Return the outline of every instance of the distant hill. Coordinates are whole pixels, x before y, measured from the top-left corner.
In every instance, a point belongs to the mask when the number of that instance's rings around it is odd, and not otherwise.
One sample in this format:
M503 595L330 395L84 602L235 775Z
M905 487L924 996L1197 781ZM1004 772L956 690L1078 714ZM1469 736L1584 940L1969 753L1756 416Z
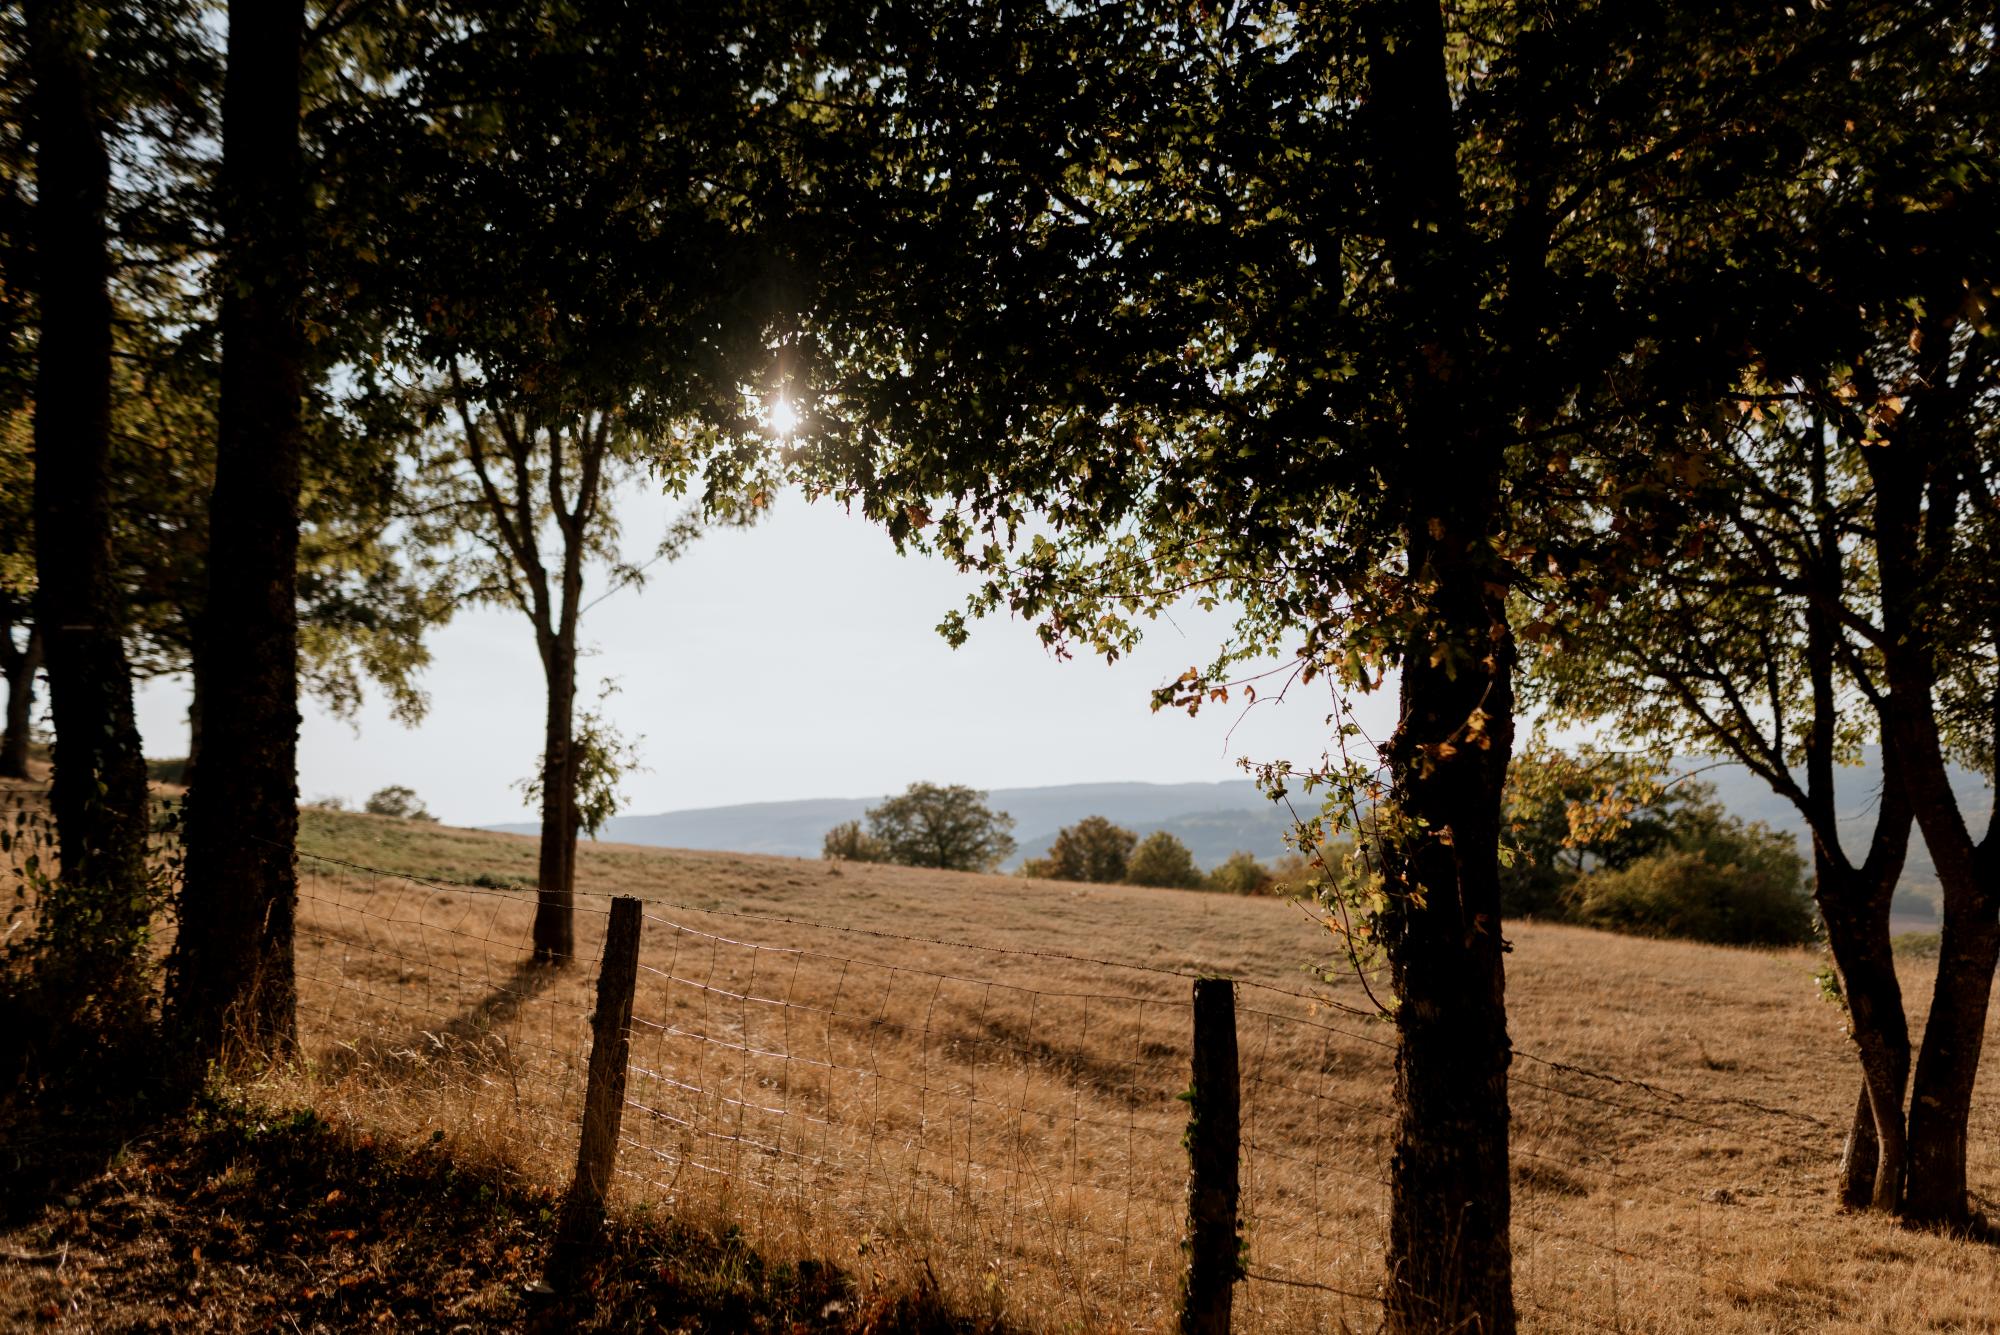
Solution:
M1212 867L1240 849L1268 860L1283 854L1289 814L1265 799L1248 779L1213 783L1094 783L992 790L988 802L1015 817L1019 848L1010 868L1026 858L1044 855L1059 829L1089 815L1102 815L1143 835L1163 828L1186 842L1202 867ZM610 842L802 857L818 857L824 833L838 823L861 818L880 796L755 803L612 818L602 836ZM1788 832L1809 850L1805 828L1790 805L1743 767L1686 761L1683 766L1716 787L1718 799L1731 814ZM1868 747L1863 764L1841 771L1839 786L1843 843L1858 857L1866 848L1881 780L1878 750ZM1910 920L1935 916L1936 870L1920 838L1913 839L1895 912ZM1986 810L1988 788L1978 775L1954 770L1953 786L1969 814ZM539 828L531 822L487 826L496 831L532 834ZM1976 835L1984 820L1974 820Z
M1014 816L1019 851L1013 863L1043 853L1061 828L1090 815L1101 815L1141 833L1167 828L1183 839L1205 867L1221 861L1239 848L1269 859L1281 854L1288 819L1261 796L1249 779L1214 783L1155 784L1136 782L1095 783L991 790L989 804ZM757 803L618 817L608 822L601 838L613 842L817 858L825 832L841 822L863 818L866 810L884 800L880 796ZM519 822L485 827L496 831L533 834L540 828L535 823Z

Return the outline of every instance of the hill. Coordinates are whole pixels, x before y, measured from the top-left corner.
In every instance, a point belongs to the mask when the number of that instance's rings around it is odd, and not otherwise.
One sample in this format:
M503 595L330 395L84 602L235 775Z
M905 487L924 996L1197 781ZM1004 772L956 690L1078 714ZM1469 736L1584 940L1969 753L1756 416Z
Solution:
M1186 843L1202 867L1212 867L1240 849L1269 860L1282 855L1291 820L1284 809L1267 801L1249 779L1211 783L1110 782L996 789L989 794L989 804L1014 816L1018 849L1009 871L1025 859L1045 854L1059 829L1089 815L1102 815L1143 835L1165 829ZM818 857L825 832L843 821L861 819L880 796L753 803L612 818L603 834L606 841L653 846L707 849L808 858ZM1715 786L1719 801L1729 813L1791 834L1807 854L1811 845L1804 826L1791 805L1743 766L1685 760L1678 767ZM1861 764L1842 772L1840 811L1844 845L1857 856L1865 849L1881 779L1879 749L1869 747ZM1936 916L1937 873L1920 837L1915 837L1906 865L1895 913L1914 924ZM1989 790L1979 775L1954 769L1953 786L1969 814L1985 809ZM534 834L538 827L530 822L487 826L498 833Z

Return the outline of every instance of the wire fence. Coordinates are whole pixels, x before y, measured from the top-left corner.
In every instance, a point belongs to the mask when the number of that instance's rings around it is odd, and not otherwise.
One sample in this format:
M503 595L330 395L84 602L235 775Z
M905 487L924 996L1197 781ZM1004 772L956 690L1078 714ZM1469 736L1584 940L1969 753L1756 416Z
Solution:
M1043 1327L1168 1330L1183 1260L1191 975L1174 969L648 900L644 917L617 1200L729 1231L776 1257L825 1257L879 1272L926 1267L955 1299ZM301 1028L316 1099L337 1101L354 1120L411 1136L442 1135L551 1184L564 1181L574 1154L589 1048L590 986L602 945L609 898L576 896L577 964L557 971L529 964L533 891L416 878L302 855L298 947ZM1638 1155L1645 1166L1740 1155L1823 1165L1835 1159L1843 1129L1795 1109L1693 1094L1521 1051L1512 1076L1515 1267L1524 1320L1538 1329L1701 1330L1714 1309L1753 1310L1769 1329L1814 1329L1829 1315L1823 1295L1726 1274L1708 1254L1737 1221L1708 1179L1680 1170L1634 1168L1627 1148L1670 1137L1684 1156ZM1393 1112L1393 1030L1334 999L1282 987L1240 983L1243 1278L1236 1297L1241 1330L1373 1330L1379 1323Z

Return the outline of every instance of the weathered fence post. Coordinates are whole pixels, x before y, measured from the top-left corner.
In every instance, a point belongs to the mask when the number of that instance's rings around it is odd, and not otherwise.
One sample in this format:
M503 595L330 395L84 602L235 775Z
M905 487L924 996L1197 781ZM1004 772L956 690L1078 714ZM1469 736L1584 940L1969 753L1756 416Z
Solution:
M562 1211L555 1240L545 1272L545 1281L558 1300L572 1299L603 1221L605 1201L613 1176L626 1083L630 1025L636 981L642 907L636 898L620 897L613 899L598 982L581 1138L574 1178Z
M1184 1248L1187 1254L1179 1329L1183 1335L1229 1335L1234 1285L1241 1274L1239 1220L1239 1080L1234 984L1229 979L1197 979L1193 985L1192 1085L1189 1092L1190 1114L1186 1139L1190 1163L1187 1230Z

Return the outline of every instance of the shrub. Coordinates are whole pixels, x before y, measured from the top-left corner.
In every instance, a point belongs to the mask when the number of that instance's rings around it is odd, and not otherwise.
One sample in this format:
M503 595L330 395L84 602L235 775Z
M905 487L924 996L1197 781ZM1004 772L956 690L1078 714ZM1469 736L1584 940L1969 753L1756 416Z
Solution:
M1192 888L1201 886L1203 879L1191 852L1181 840L1167 831L1156 831L1137 844L1127 862L1125 880L1135 885L1174 888Z
M1207 887L1213 891L1230 894L1247 895L1263 893L1272 882L1270 872L1252 853L1239 850L1207 874Z
M432 821L436 819L425 808L421 800L412 788L404 785L391 785L378 790L369 796L364 805L364 810L370 814L409 820Z
M824 835L822 856L827 859L861 862L882 862L887 860L887 851L880 841L865 831L859 820L851 820L835 826Z
M1124 881L1128 862L1137 841L1134 833L1100 816L1090 816L1060 831L1053 842L1047 859L1054 879L1107 883Z
M1019 869L1019 876L1030 879L1056 879L1054 864L1047 858L1031 858L1024 861Z
M1637 859L1622 868L1600 870L1581 877L1568 891L1570 916L1578 923L1645 935L1684 938L1720 944L1777 946L1808 943L1815 937L1816 917L1804 876L1804 862L1790 839L1763 826L1724 821L1675 847Z

